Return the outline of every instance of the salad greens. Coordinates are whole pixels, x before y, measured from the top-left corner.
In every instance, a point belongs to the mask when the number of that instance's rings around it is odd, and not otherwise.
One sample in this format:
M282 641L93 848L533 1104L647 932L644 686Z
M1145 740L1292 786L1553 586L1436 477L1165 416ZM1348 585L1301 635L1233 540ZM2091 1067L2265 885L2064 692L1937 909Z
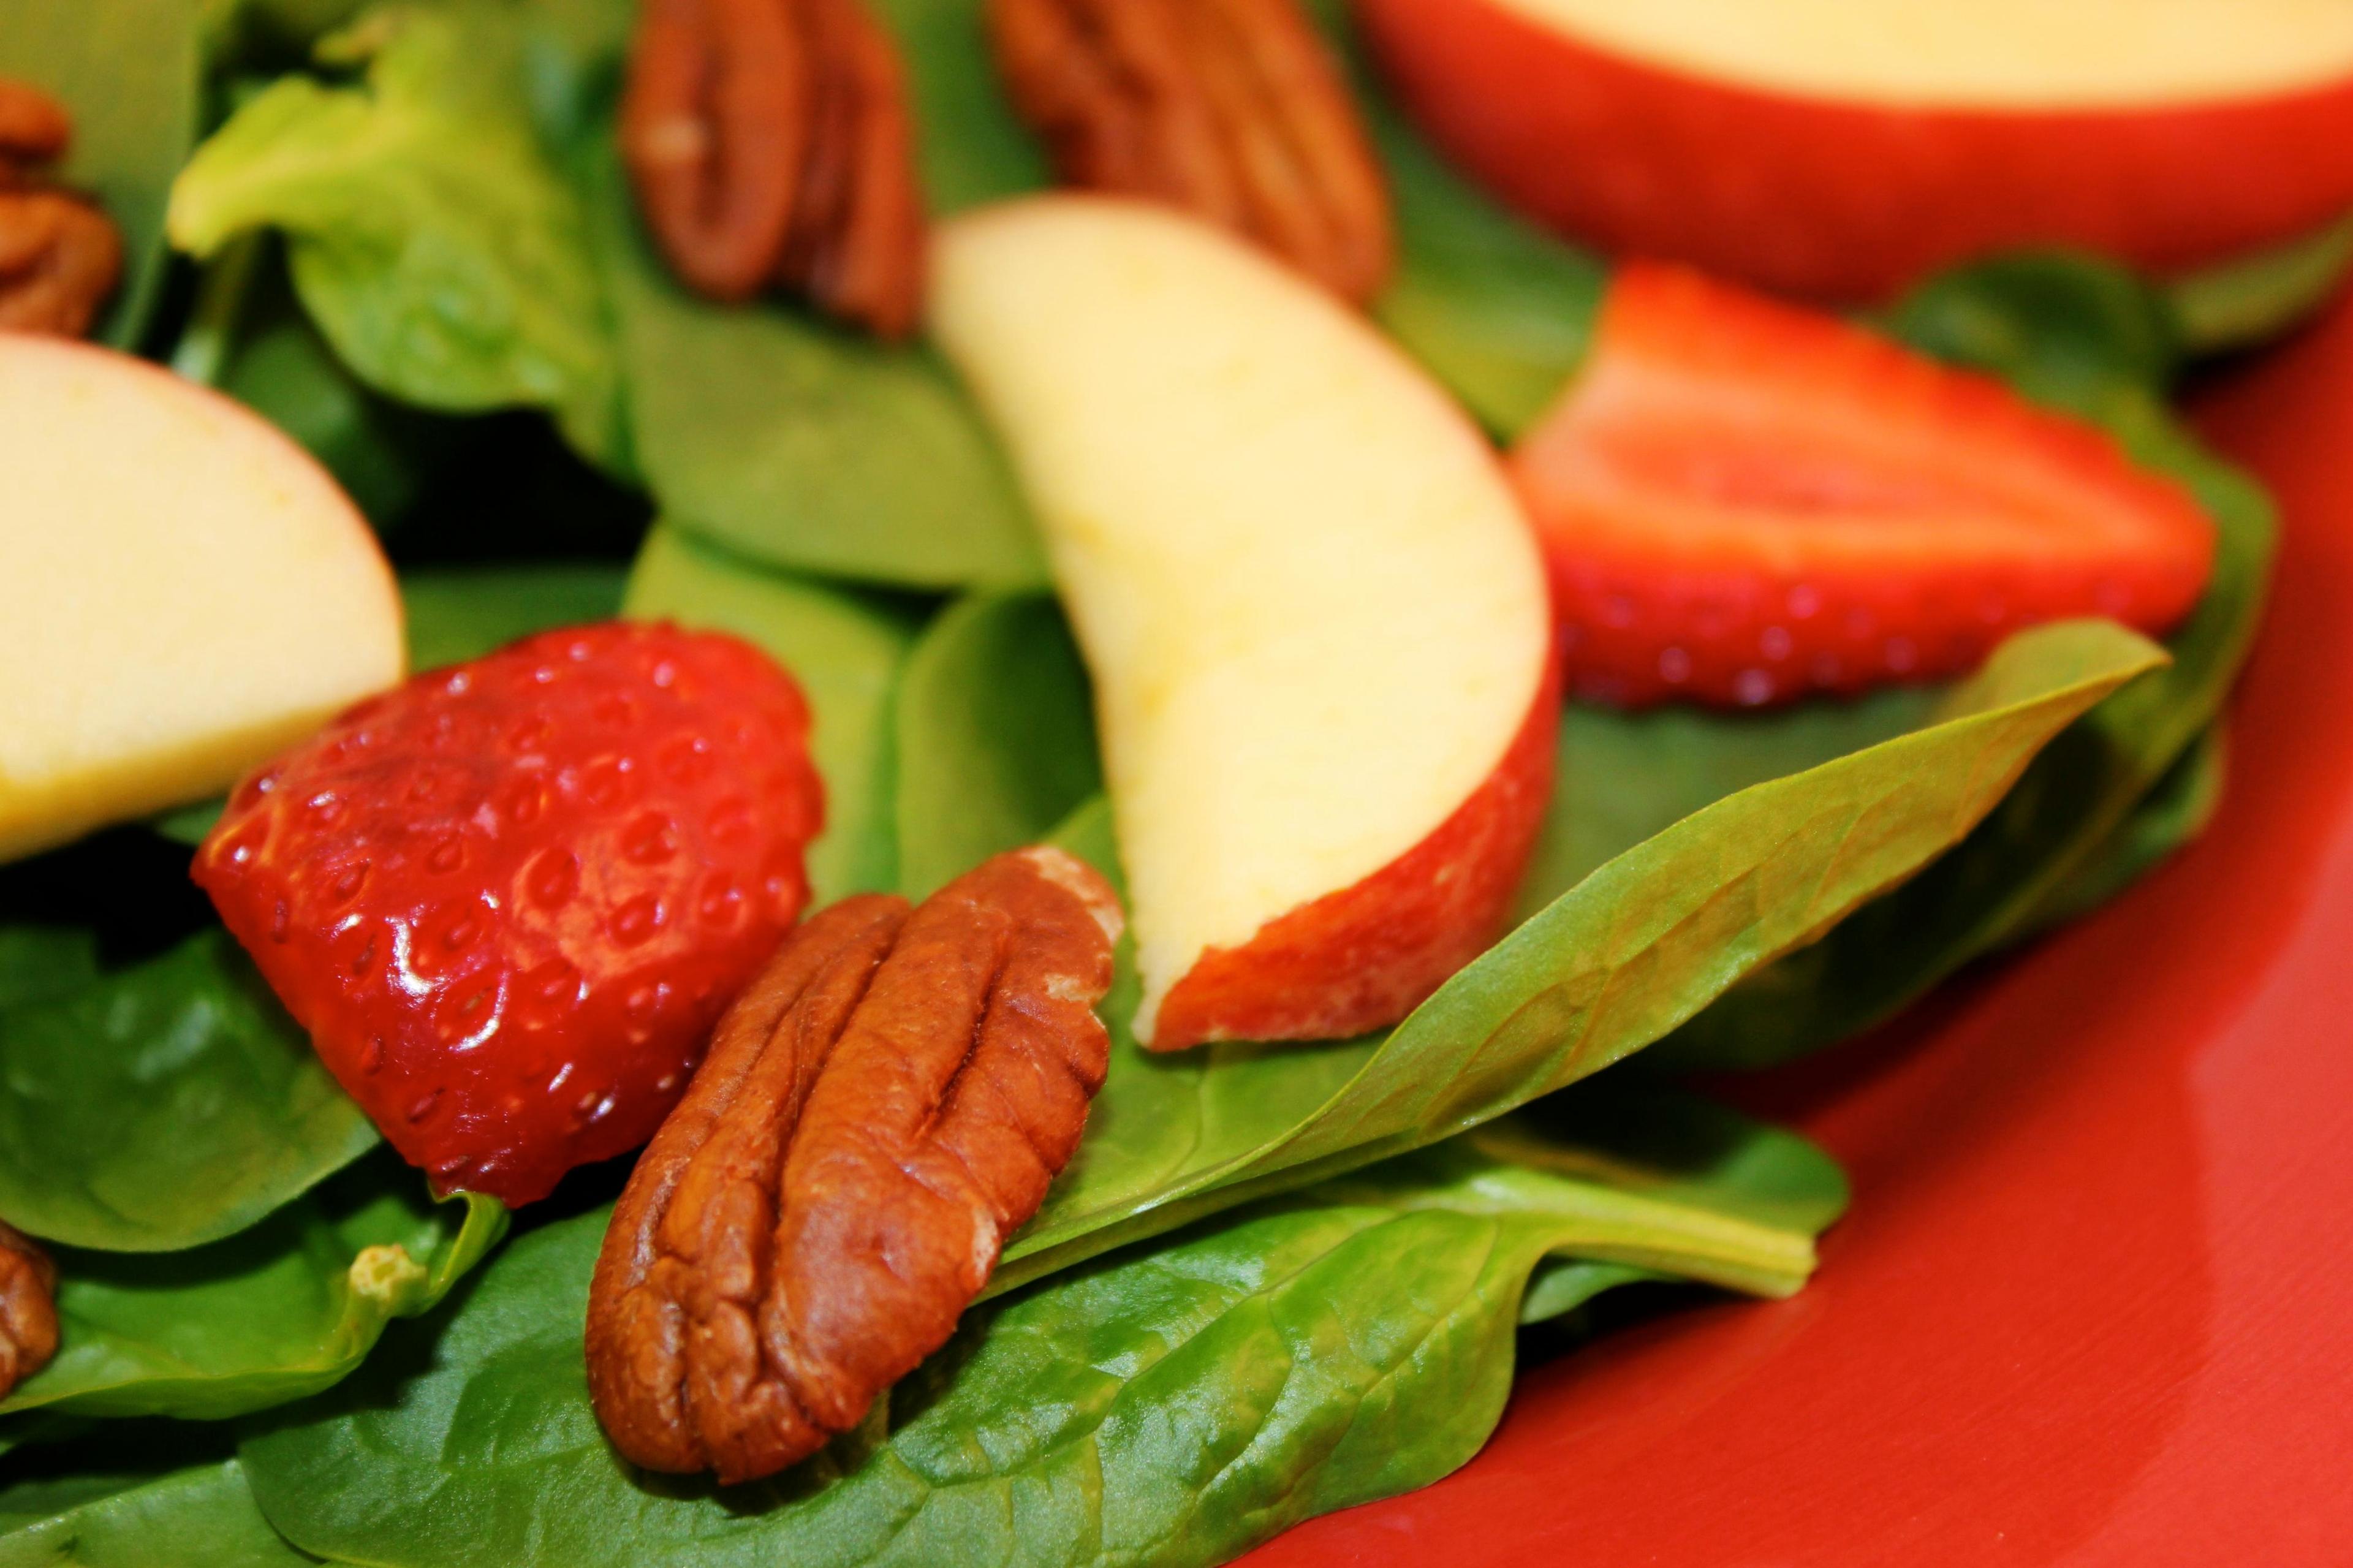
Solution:
M1468 1459L1501 1415L1524 1288L1540 1259L1556 1254L1784 1295L1811 1268L1811 1238L1845 1201L1836 1168L1800 1142L1688 1101L1644 1105L1645 1142L1564 1142L1545 1121L1514 1122L1196 1227L1162 1247L1064 1275L971 1315L955 1343L892 1393L887 1416L785 1478L719 1495L704 1483L634 1477L612 1456L587 1405L579 1338L587 1281L606 1216L595 1212L533 1232L505 1251L422 1346L403 1342L326 1399L247 1440L241 1453L265 1513L305 1551L385 1564L509 1564L522 1561L909 1565L944 1563L1214 1564L1305 1517L1426 1484ZM1636 1122L1604 1111L1587 1125Z
M2273 530L2264 498L2172 423L2162 400L2188 354L2273 330L2353 254L2346 227L2244 267L2158 287L2083 256L2008 256L1928 281L1883 327L2106 426L2142 464L2189 485L2221 530L2214 585L2164 649L2103 622L2021 633L1968 681L1754 714L1567 709L1557 784L1512 932L1395 1028L1360 1040L1145 1054L1124 1033L1138 986L1126 948L1106 1008L1114 1050L1083 1144L953 1342L817 1461L748 1489L635 1474L612 1458L582 1386L581 1308L616 1172L586 1171L501 1249L509 1216L479 1197L436 1204L329 1079L222 931L174 922L185 860L141 827L129 859L65 850L0 883L0 1215L55 1244L64 1348L1 1409L0 1564L633 1563L1218 1563L1302 1519L1435 1480L1478 1450L1507 1394L1517 1329L1651 1280L1694 1280L1770 1298L1799 1289L1846 1195L1837 1167L1806 1142L1607 1065L1749 1066L1818 1047L1887 1015L1969 960L2098 906L2202 828L2224 775L2220 706L2260 615ZM996 438L937 356L845 334L786 301L718 309L673 284L639 234L609 143L628 0L0 1L0 66L64 95L83 128L74 165L124 225L132 272L108 329L261 410L323 458L378 523L400 571L414 667L461 660L533 630L622 612L739 634L790 667L808 698L828 825L807 858L817 898L887 888L919 897L991 852L1050 837L1118 877L1085 675ZM1399 268L1373 316L1501 439L1525 429L1582 362L1608 268L1509 214L1455 174L1359 77L1398 211ZM996 85L976 0L874 0L906 51L929 197L941 212L1043 187L1047 167ZM523 472L506 439L520 420L580 453ZM517 513L493 530L435 503L471 488ZM121 863L134 868L69 907L44 891ZM173 238L203 266L164 289L165 188ZM153 825L191 843L212 820L201 806ZM217 129L197 148L208 48Z
M160 958L103 977L84 974L70 993L0 1008L0 1214L28 1234L70 1246L128 1252L174 1252L233 1234L296 1197L377 1143L376 1131L329 1076L227 933L210 930Z
M1043 565L1005 459L940 361L924 349L886 347L780 303L731 310L691 297L671 280L638 235L617 170L596 181L600 236L609 261L635 447L649 486L672 524L773 566L918 588L1043 582Z
M509 9L483 0L460 5L379 9L320 45L322 64L366 68L364 84L331 88L305 76L284 76L245 104L190 160L173 190L169 228L175 246L211 258L250 231L273 226L287 234L292 280L307 310L340 356L373 385L415 403L458 412L521 405L549 408L584 453L618 462L621 438L614 350L578 195L548 162L519 93L523 37Z
M60 1563L83 1568L286 1568L316 1561L290 1545L273 1530L256 1506L240 1461L230 1458L164 1469L115 1471L0 1485L0 1568L52 1568Z
M899 887L911 898L923 898L993 854L1038 841L1103 788L1086 673L1069 629L1053 601L1039 595L968 596L935 617L910 655L897 700L897 826Z
M21 1410L112 1416L158 1415L216 1420L297 1399L331 1385L356 1367L390 1321L428 1310L497 1243L507 1224L505 1210L482 1197L431 1203L422 1177L386 1154L224 1241L182 1251L133 1256L58 1248L60 1348L54 1361L0 1403L0 1423Z
M1813 940L1960 839L2003 795L2041 746L2096 702L2163 660L2152 644L2106 622L2070 622L2016 636L1939 704L1923 728L1808 771L1756 785L1694 814L1586 876L1447 983L1393 1031L1343 1045L1214 1047L1156 1058L1137 1050L1123 1033L1137 992L1129 963L1103 1007L1115 1035L1112 1075L1094 1103L1088 1138L1029 1227L1008 1245L991 1289L1002 1289L1198 1215L1442 1138L1605 1068L1683 1023L1743 975ZM1060 841L1114 873L1107 813L1078 817Z
M730 556L664 526L649 537L629 583L624 607L633 616L673 619L689 626L735 633L757 644L794 672L813 709L812 752L828 791L828 826L807 852L808 872L815 896L828 900L853 891L887 888L894 882L891 701L901 666L914 634L913 617L886 600L803 579Z
M421 671L473 658L533 632L608 617L618 612L624 592L624 574L602 563L421 571L404 574L400 583L410 668Z

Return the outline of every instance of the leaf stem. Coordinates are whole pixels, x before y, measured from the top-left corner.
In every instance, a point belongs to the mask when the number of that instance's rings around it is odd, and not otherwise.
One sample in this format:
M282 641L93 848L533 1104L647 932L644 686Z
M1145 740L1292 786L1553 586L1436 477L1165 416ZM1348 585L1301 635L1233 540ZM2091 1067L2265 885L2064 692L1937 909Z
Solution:
M247 300L251 296L266 234L257 229L232 240L203 269L194 307L170 359L171 368L182 377L206 386L216 386L226 369Z

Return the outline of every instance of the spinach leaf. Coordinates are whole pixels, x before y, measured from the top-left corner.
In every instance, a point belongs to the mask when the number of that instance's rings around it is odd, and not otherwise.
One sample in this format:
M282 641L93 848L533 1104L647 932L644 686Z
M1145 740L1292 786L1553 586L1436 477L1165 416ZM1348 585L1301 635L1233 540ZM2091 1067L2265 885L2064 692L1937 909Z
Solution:
M60 1347L55 1360L0 1404L0 1414L37 1409L88 1415L226 1418L296 1399L330 1386L359 1364L392 1318L415 1316L436 1305L504 1234L506 1211L491 1200L467 1194L438 1206L428 1199L422 1176L386 1153L229 1239L180 1252L135 1256L58 1248Z
M997 1288L1005 1288L1215 1209L1443 1138L1603 1068L1668 1033L1752 971L1816 939L1962 838L2002 798L2038 751L2085 710L2163 658L2152 644L2106 622L2073 622L2028 632L2008 641L1979 673L1942 698L1924 727L1825 764L1743 790L1681 821L1596 869L1466 968L1388 1035L1332 1046L1221 1046L1155 1058L1124 1034L1136 984L1124 945L1116 989L1104 1006L1115 1037L1109 1079L1094 1105L1091 1134L1030 1226L1008 1245ZM1110 871L1115 868L1106 813L1076 819L1060 841Z
M218 388L269 420L317 458L376 527L383 529L398 521L414 506L429 475L448 459L459 444L452 421L385 399L368 389L344 366L290 295L285 300L270 298L258 318L234 332L217 376Z
M0 1568L287 1568L315 1561L288 1543L269 1524L255 1503L240 1461L234 1458L158 1472L138 1471L20 1482L0 1489Z
M1894 688L1852 701L1810 701L1770 712L1734 714L1680 703L1634 711L1577 702L1564 709L1557 742L1556 791L1518 897L1521 918L1531 915L1615 856L1739 789L1805 770L1915 730L1933 714L1938 693L1926 688Z
M459 413L521 404L550 409L581 451L617 463L622 448L614 350L577 198L539 143L525 101L522 29L512 11L479 0L444 5L379 8L322 47L330 63L368 65L364 85L332 88L301 75L282 78L245 104L196 152L173 189L169 229L176 246L205 258L256 228L285 231L292 277L303 304L345 363L374 386L413 403Z
M1063 616L1050 597L1015 595L972 596L952 606L933 622L908 658L897 703L898 773L896 809L899 886L913 899L925 896L992 854L1037 841L1102 788L1086 673Z
M665 525L649 536L631 576L625 602L626 614L736 634L762 647L795 676L812 707L812 753L826 787L827 828L808 851L807 866L816 898L828 901L857 890L889 889L894 883L891 705L902 662L914 636L915 616L884 599L804 581L707 547Z
M883 345L778 300L726 308L688 295L647 248L611 159L593 185L598 238L616 308L636 459L668 522L758 561L786 569L923 589L1043 582L1043 563L1008 467L969 399L930 350Z
M602 564L579 563L430 571L403 574L400 584L411 669L424 670L478 658L518 638L538 631L613 617L617 612L623 596L624 573Z
M0 1213L28 1233L75 1247L151 1253L190 1247L239 1231L349 1163L377 1142L374 1128L317 1061L302 1031L287 1016L226 933L214 929L153 961L107 975L70 994L0 1013Z
M1767 1066L1843 1038L1886 1018L1968 961L2037 929L2037 912L2083 871L2193 740L2212 723L2259 624L2276 531L2268 501L2257 485L2208 453L2173 422L2151 392L2126 374L2098 374L2100 357L2025 332L1938 339L1926 346L1993 355L1984 367L2010 375L2025 392L2077 412L2108 427L2138 463L2184 482L2218 524L2216 571L2203 600L2167 643L2173 663L2122 690L2058 740L1968 840L1909 887L1863 910L1820 942L1744 983L1648 1057L1652 1067L1723 1068Z
M121 232L124 248L124 279L102 324L103 341L121 348L136 347L153 311L167 260L164 225L169 191L196 137L202 69L198 10L185 0L0 0L0 75L35 84L64 103L74 119L74 142L59 174L65 183L97 195Z
M1995 372L2015 381L2030 375L2047 398L2082 405L2114 383L2160 393L2171 380L2184 353L2177 324L2164 297L2131 270L2094 256L2062 250L2012 252L1959 267L1925 281L1896 303L1887 329L1915 348L1944 359Z
M974 205L1046 188L1054 183L1050 169L1030 132L1013 113L998 77L979 0L877 0L876 14L895 32L908 71L918 140L918 171L934 212L951 213Z
M2180 755L2135 810L2079 859L2068 877L2006 940L2020 940L2073 920L2108 902L2186 845L2201 836L2219 806L2227 772L2227 747L2223 730L2216 726L2201 733Z
M2249 346L2275 336L2316 312L2333 296L2353 265L2353 216L2348 216L2310 235L2252 257L2239 258L2170 280L2166 288L2168 300L2186 345L2192 353L2210 353Z
M0 1016L10 1009L69 995L96 983L100 973L95 939L92 932L79 928L24 925L0 927Z
M1810 1190L1819 1215L1843 1194L1834 1166L1794 1138L1651 1102L1704 1152L1687 1164L1650 1165L1634 1151L1561 1148L1534 1127L1498 1127L1537 1162L1514 1165L1467 1140L1432 1149L1061 1278L969 1315L957 1341L892 1393L886 1436L848 1441L776 1482L732 1490L634 1473L615 1459L589 1412L581 1364L580 1321L604 1214L567 1220L517 1241L424 1343L380 1358L343 1389L242 1447L258 1498L271 1522L309 1551L392 1565L626 1561L712 1568L726 1564L1219 1563L1303 1518L1428 1483L1464 1462L1492 1430L1507 1392L1523 1285L1553 1252L1618 1264L1617 1279L1656 1269L1778 1296L1800 1285L1812 1266L1812 1226L1763 1224L1747 1215Z
M1555 237L1504 209L1451 169L1426 142L1373 93L1360 93L1388 171L1396 213L1398 262L1395 278L1372 307L1377 320L1493 432L1507 439L1525 429L1548 407L1584 356L1609 278L1601 259Z

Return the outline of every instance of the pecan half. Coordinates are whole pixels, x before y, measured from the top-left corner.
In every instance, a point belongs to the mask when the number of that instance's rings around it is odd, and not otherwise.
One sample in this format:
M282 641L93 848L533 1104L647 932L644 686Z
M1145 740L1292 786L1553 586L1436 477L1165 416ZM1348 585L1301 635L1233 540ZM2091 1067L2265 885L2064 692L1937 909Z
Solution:
M724 1483L775 1474L860 1424L877 1396L943 1343L990 1274L1005 1237L1030 1215L1075 1147L1107 1066L1108 1037L1092 1009L1109 986L1118 906L1096 873L1058 849L1033 848L997 857L913 910L895 897L853 897L809 919L729 1011L688 1092L641 1158L611 1219L590 1289L586 1363L596 1411L617 1449L635 1463L664 1472L714 1469Z
M1379 290L1393 264L1391 217L1385 181L1337 65L1292 0L990 0L989 21L997 60L1017 109L1044 141L1062 179L1073 184L1167 202L1248 236L1345 297L1362 303Z
M121 278L122 245L111 220L87 198L46 184L37 178L38 169L63 155L70 141L70 121L62 107L40 91L24 84L0 79L0 330L80 336L87 332Z
M641 209L661 254L687 286L717 300L743 301L771 283L802 291L827 311L893 338L912 331L921 305L923 223L902 68L891 37L852 0L649 0L641 11L620 119L620 144Z
M58 1347L58 1329L54 1302L55 1264L37 1244L0 1221L0 1398L5 1398L18 1384L46 1364Z

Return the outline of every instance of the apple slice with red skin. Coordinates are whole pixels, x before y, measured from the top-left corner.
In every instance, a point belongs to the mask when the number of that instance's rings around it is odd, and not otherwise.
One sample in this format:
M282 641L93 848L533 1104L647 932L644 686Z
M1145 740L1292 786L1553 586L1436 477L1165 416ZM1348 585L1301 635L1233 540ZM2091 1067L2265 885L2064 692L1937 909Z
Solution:
M1509 750L1484 784L1426 839L1366 879L1271 921L1240 947L1207 949L1162 1001L1153 1044L1163 1050L1212 1039L1342 1038L1395 1023L1492 943L1506 916L1541 823L1553 784L1559 700L1555 664L1548 663L1538 698Z
M1394 1023L1498 935L1550 792L1557 710L1543 567L1532 532L1493 453L1463 413L1366 321L1299 276L1209 226L1141 203L1060 195L983 209L944 225L935 246L930 321L1011 448L1091 672L1144 989L1135 1037L1159 1050L1212 1040L1343 1037Z
M2058 244L2082 247L2165 276L2263 251L2308 234L2353 208L2353 26L2301 0L2173 0L2136 25L2118 0L2115 39L2153 36L2147 48L2095 49L2083 5L1889 6L1882 0L1816 0L1800 5L1714 0L1604 8L1601 0L1352 0L1376 58L1417 120L1464 168L1526 214L1568 236L1620 252L1677 259L1779 290L1824 300L1880 300L1945 266L2010 247Z

